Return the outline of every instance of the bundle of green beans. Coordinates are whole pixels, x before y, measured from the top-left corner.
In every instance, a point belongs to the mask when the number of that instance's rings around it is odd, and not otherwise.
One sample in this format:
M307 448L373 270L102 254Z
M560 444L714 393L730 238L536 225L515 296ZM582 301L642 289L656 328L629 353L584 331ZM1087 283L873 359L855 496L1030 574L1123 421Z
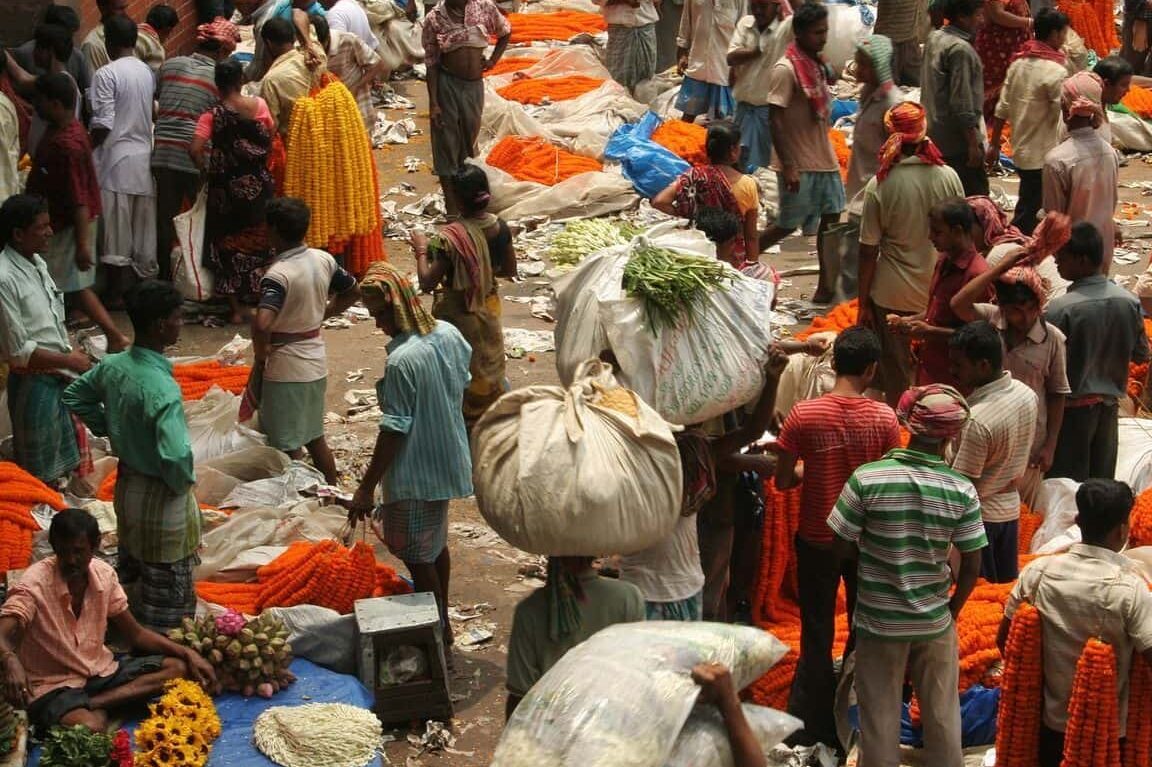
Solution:
M611 246L625 244L640 231L626 222L613 222L602 219L587 219L570 222L552 239L552 246L548 255L555 265L575 265L588 255Z
M648 323L654 332L664 327L674 327L692 317L696 305L710 289L732 282L734 274L719 260L678 253L667 249L644 245L636 248L625 268L622 285L629 294L644 299Z

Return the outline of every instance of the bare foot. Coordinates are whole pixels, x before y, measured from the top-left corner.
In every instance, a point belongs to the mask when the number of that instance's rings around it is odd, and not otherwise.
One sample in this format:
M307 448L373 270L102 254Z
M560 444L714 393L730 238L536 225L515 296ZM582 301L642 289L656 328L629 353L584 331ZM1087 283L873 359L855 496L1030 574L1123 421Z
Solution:
M810 302L814 304L830 304L834 299L834 294L831 290L826 292L818 291L811 297Z

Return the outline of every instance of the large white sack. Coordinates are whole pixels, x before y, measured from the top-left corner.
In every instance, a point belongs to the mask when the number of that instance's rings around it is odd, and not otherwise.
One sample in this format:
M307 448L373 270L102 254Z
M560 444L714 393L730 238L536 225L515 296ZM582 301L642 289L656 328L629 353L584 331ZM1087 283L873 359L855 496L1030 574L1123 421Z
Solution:
M735 767L731 744L723 717L714 705L700 705L695 708L677 738L673 752L663 767ZM775 709L749 704L742 704L744 715L753 734L765 755L786 738L803 726L803 722L795 717Z
M1044 519L1030 542L1029 549L1032 554L1044 554L1059 553L1080 540L1080 533L1075 521L1078 511L1074 497L1081 483L1065 478L1043 480L1037 505Z
M556 328L557 366L562 382L568 381L578 361L611 349L619 365L618 377L669 422L684 425L697 424L730 411L755 399L764 386L764 369L773 340L769 319L775 286L768 282L750 278L729 267L731 282L707 292L693 310L692 319L674 328L649 329L643 299L627 297L621 281L632 250L646 244L706 258L715 258L714 248L701 233L659 226L635 238L628 246L611 248L589 257L555 285L557 295Z
M829 10L828 21L829 29L827 41L822 51L824 57L837 73L842 72L850 60L854 58L856 45L871 35L874 24L865 24L859 5L840 2L825 2L825 7ZM873 13L871 17L874 23L874 9L869 9Z
M1152 421L1140 418L1119 418L1118 457L1114 478L1127 483L1137 495L1152 486Z
M479 419L472 436L474 483L478 506L488 524L509 543L531 553L557 555L596 555L610 553L635 553L670 537L681 513L682 475L679 454L671 429L652 409L637 398L638 413L636 417L593 403L598 388L617 388L610 366L591 358L577 371L576 379L567 389L556 386L532 386L505 394Z
M676 739L689 716L700 690L690 677L692 666L709 661L727 665L739 690L769 670L789 649L773 636L759 628L700 622L643 622L610 626L568 652L532 687L509 720L494 755L491 767L662 767L671 755Z
M264 435L237 422L240 402L240 397L213 385L203 398L185 403L185 411L195 464L248 448L265 445L267 440Z
M548 216L554 221L565 221L570 219L596 217L624 210L635 206L639 199L631 182L620 173L618 166L610 166L607 171L582 173L550 186L528 181L520 181L504 171L477 159L466 160L483 169L489 180L492 198L490 206L493 211L510 220L536 216Z

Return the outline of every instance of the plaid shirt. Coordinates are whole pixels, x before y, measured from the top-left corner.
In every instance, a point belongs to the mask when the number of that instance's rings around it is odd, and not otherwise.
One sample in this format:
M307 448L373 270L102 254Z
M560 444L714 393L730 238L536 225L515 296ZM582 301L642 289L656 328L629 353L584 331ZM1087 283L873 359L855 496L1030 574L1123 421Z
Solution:
M367 128L370 132L375 122L375 109L372 104L371 93L373 78L366 76L380 61L380 56L355 34L332 29L330 43L327 51L329 71L340 79L354 96Z

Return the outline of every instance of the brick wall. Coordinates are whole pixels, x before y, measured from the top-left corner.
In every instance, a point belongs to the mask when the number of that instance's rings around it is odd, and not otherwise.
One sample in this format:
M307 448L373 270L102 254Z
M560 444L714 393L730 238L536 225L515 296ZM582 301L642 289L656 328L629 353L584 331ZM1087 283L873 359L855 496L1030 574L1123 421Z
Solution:
M52 0L2 0L4 5L15 4L14 12L5 12L0 19L0 45L13 46L31 38L35 25L43 14L43 10ZM195 0L163 0L176 10L182 20L165 45L169 56L185 54L191 51L194 43L195 31L197 24ZM99 14L95 0L56 0L75 8L81 16L81 30L78 36L78 44L93 26L99 23ZM162 0L129 0L128 15L139 23L143 22L149 9Z

